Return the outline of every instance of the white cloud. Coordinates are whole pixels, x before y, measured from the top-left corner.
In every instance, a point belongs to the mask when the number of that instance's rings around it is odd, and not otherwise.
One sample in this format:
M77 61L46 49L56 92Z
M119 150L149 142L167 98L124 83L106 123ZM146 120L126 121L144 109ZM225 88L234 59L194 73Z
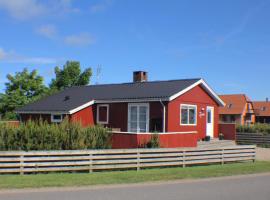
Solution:
M72 6L72 0L53 0L49 1L33 0L0 0L0 9L4 10L5 11L12 17L16 19L23 20L32 19L36 17L44 16L44 15L48 16L57 15L70 12L79 12L79 9Z
M57 33L56 27L54 25L48 24L47 25L43 25L36 29L36 32L39 34L43 36L51 39L55 37Z
M70 35L65 37L64 40L65 43L72 46L85 46L95 43L95 40L90 34L86 33L79 33L81 34L74 35Z
M2 48L0 48L0 62L15 63L33 64L52 64L57 63L60 59L45 57L29 57L18 54L12 51L6 51Z
M0 0L0 9L6 10L11 16L17 19L26 19L41 15L45 12L45 6L40 3L36 0Z
M90 7L90 12L93 13L97 13L105 11L110 5L111 7L112 1L113 0L104 0L100 2L91 6Z
M0 60L4 59L6 57L6 53L1 47L0 49Z

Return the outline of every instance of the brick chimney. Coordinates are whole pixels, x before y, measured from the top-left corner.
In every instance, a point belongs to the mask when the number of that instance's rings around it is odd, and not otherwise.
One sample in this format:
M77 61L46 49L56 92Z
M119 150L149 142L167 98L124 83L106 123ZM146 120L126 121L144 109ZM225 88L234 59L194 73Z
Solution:
M133 82L144 82L148 81L148 73L144 71L136 71L134 72L133 73Z

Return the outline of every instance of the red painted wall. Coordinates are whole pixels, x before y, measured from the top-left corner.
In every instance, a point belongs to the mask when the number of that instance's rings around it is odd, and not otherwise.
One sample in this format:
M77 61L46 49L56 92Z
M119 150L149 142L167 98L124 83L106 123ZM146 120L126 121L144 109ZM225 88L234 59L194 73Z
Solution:
M222 133L224 135L224 139L229 140L235 140L236 138L236 124L231 123L229 124L221 123L223 124L219 124L219 133Z
M77 112L71 115L70 116L70 120L73 122L79 122L83 125L81 126L89 126L94 125L95 122L93 112L93 108L94 107L90 106Z
M145 147L151 138L151 134L132 134L114 133L112 139L112 148L117 149L134 148L138 148ZM160 147L163 148L168 148L187 147L196 147L197 145L197 135L195 134L161 134L159 135Z
M214 137L218 137L218 119L219 121L218 107L217 103L200 87L202 86L196 86L196 87L177 98L172 101L168 103L167 109L167 113L166 128L167 132L172 132L193 131L197 131L198 133L198 139L203 139L206 135L206 106L210 106L214 107ZM186 126L180 125L180 104L188 104L197 105L197 125L195 126ZM203 107L204 108L203 115L200 116L200 110L201 112Z

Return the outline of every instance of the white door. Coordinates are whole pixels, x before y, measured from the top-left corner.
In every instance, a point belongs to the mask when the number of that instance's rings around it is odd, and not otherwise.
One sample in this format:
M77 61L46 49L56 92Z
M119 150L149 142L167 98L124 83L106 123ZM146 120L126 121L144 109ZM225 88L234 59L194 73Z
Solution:
M212 139L214 136L214 107L207 107L206 125L206 135L211 137Z

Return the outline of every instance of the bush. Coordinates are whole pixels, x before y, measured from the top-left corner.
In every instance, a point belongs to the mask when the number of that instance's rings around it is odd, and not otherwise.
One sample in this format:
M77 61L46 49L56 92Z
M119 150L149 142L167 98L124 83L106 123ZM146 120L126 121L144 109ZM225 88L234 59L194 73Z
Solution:
M33 150L63 150L86 149L99 149L110 148L111 142L111 133L109 129L100 126L88 127L83 127L77 123L72 123L66 120L59 124L49 124L45 121L40 120L39 122L28 121L28 122L17 127L4 123L0 123L0 150L22 150L26 151Z
M270 134L270 126L269 124L265 124L257 123L258 124L250 125L238 125L237 128L237 132L248 133L257 133Z
M146 145L148 149L149 148L159 148L160 147L159 140L159 135L155 133L151 135L151 138Z

